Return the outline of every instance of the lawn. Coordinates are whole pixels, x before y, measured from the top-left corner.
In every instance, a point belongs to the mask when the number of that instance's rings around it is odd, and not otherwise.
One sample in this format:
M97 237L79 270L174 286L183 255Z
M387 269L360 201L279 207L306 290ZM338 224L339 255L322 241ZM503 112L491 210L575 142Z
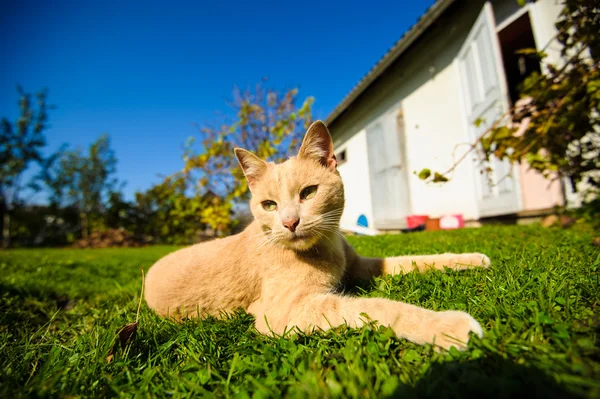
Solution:
M259 335L252 328L252 318L240 311L224 320L188 321L180 325L158 318L143 303L137 334L125 351L118 351L110 363L105 360L115 341L115 330L135 320L141 282L140 268L147 270L153 262L176 247L83 250L59 249L0 251L0 397L190 397L194 396L247 397L514 397L518 391L530 397L600 397L600 249L592 245L593 230L582 225L566 229L544 229L538 226L489 226L484 228L373 237L349 238L359 253L370 256L477 251L487 253L492 259L491 269L444 273L436 272L381 278L354 291L357 296L394 298L436 310L459 309L468 311L481 322L486 332L483 340L473 339L468 351L437 353L429 346L422 347L393 337L389 329L370 326L355 330L343 328L307 336L272 338Z

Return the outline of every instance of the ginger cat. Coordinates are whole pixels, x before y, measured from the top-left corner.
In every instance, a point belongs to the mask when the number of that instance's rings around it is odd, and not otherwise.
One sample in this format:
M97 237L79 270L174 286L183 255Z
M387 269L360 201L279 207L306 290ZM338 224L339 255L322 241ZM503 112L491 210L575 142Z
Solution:
M351 327L359 327L367 321L365 315L382 325L391 327L396 335L419 344L431 343L446 350L453 346L464 350L471 331L482 337L482 327L469 314L459 311L436 312L408 304L381 298L357 298L339 295L335 293L343 279L369 279L376 276L434 269L443 270L446 265L454 270L491 265L488 256L476 253L394 257L382 259L360 257L339 233L339 223L344 207L344 190L342 180L337 170L331 137L325 125L319 120L311 125L305 136L298 155L280 164L267 163L244 149L236 148L235 153L247 179L252 196L250 206L255 219L244 231L236 235L190 246L165 256L149 269L146 281L146 301L159 315L177 318L213 316L240 308L255 316L258 332L282 334L296 327L308 333L315 329L327 329L346 323Z

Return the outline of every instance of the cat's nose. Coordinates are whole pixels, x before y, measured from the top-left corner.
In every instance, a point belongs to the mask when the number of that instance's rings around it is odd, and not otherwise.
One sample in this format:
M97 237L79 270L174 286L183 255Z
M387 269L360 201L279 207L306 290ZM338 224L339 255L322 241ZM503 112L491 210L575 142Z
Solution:
M300 221L300 219L296 217L291 217L284 219L282 222L283 226L285 227L292 232L295 232L296 228L298 225Z

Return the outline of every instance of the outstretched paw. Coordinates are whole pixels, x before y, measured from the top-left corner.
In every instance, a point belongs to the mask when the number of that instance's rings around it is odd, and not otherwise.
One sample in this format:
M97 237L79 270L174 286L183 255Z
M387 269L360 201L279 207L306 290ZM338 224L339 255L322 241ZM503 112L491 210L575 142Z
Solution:
M436 331L433 332L433 344L438 347L448 350L453 346L460 350L466 350L469 339L469 334L472 332L480 338L483 336L483 330L480 324L471 316L465 312L457 311L444 311L437 314L439 320L435 324Z
M458 269L466 269L476 267L482 267L487 268L491 266L491 260L487 255L479 253L468 253L466 254L460 254L456 256L456 259L454 259L454 267Z
M491 262L490 258L486 255L485 254L477 253L478 254L473 254L475 255L479 258L480 266L484 267L488 268L487 267L491 266Z

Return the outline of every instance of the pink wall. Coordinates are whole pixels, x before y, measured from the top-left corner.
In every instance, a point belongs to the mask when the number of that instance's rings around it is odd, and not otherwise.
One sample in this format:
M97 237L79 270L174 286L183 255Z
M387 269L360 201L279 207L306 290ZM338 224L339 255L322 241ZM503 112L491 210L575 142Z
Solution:
M559 181L556 180L551 183L537 172L529 169L529 165L525 164L520 164L520 176L523 207L523 211L531 211L551 208L555 206L562 206L564 202Z

